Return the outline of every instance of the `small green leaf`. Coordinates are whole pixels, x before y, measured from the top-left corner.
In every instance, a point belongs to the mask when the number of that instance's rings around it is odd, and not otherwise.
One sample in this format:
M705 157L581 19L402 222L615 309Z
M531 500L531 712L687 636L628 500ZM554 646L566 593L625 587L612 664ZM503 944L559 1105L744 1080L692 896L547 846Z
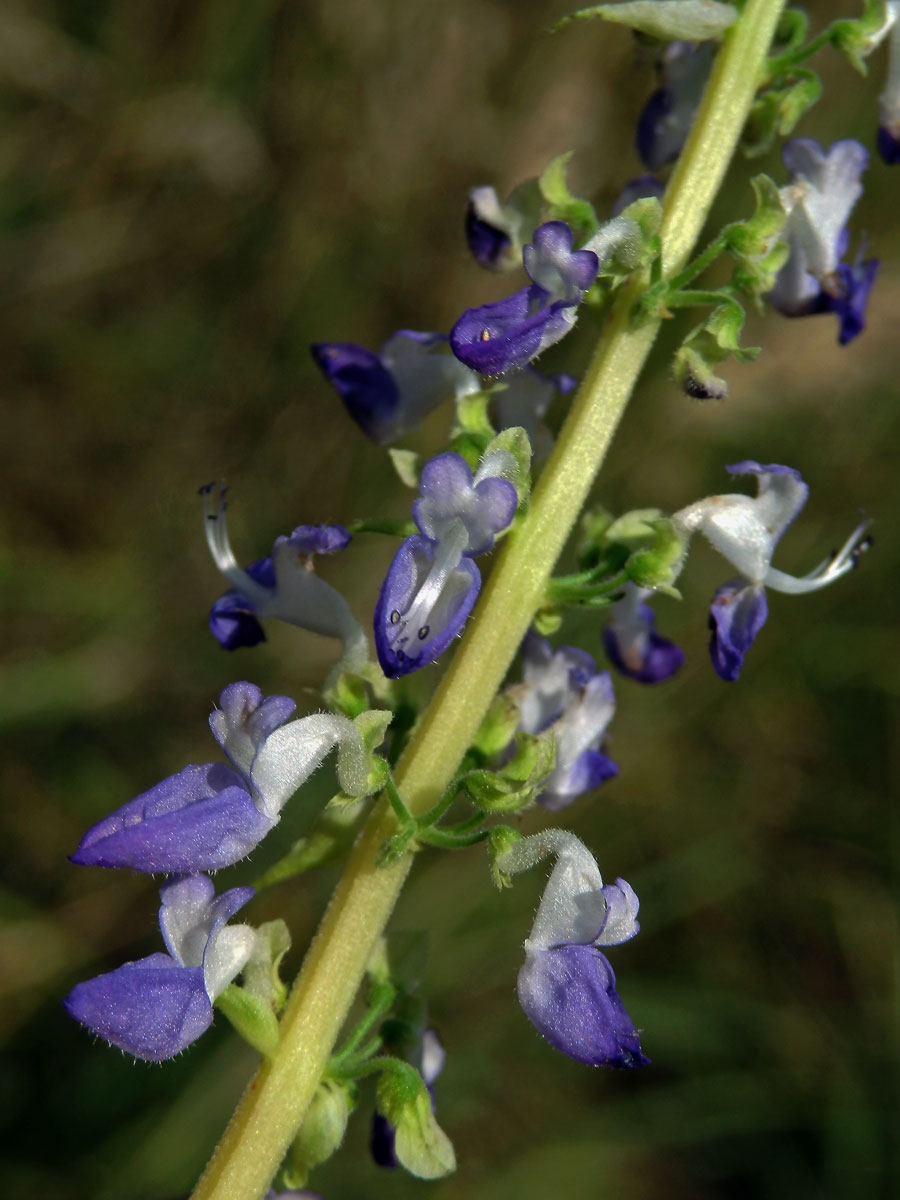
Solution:
M512 879L499 865L508 853L512 846L523 840L521 834L516 830L508 826L499 825L491 829L487 842L492 878L495 885L500 890L512 886Z
M669 518L662 517L651 522L652 536L651 544L634 551L625 563L625 570L630 580L639 587L675 593L674 584L680 573L687 550L687 539L683 532L679 530Z
M688 395L698 399L724 399L728 393L728 382L715 374L714 367L730 356L741 362L753 361L760 352L760 347L741 347L739 340L745 318L744 310L736 300L730 300L714 309L708 318L689 333L682 346L676 353L673 366L674 377Z
M499 693L493 700L473 742L473 748L486 759L493 759L502 752L513 738L520 720L520 710L514 699L506 693Z
M868 74L865 59L880 43L888 33L893 23L885 0L867 0L863 14L858 19L845 19L834 22L832 29L832 44L862 76Z
M456 404L456 425L453 431L454 435L462 433L493 437L496 432L489 417L488 407L493 393L489 390L466 393L458 398Z
M360 792L340 793L333 798L333 802L348 802L380 792L384 785L385 761L375 752L384 740L387 729L393 719L393 712L386 709L369 709L355 716L353 723L362 739L367 758L367 766L365 780L360 780ZM339 748L338 774L340 779L341 758L344 748L343 743Z
M730 226L727 231L727 246L730 252L740 259L746 256L755 257L767 254L771 250L773 240L783 231L788 215L777 186L769 176L762 174L750 180L756 202L755 212L748 220Z
M263 998L235 984L229 984L216 999L215 1007L221 1011L244 1040L266 1058L273 1058L277 1051L280 1037L278 1021L271 1007Z
M253 952L242 973L243 988L266 1002L275 1013L279 1012L286 1001L288 990L287 985L280 979L280 968L283 957L291 947L290 932L285 922L279 918L258 926Z
M720 39L737 18L738 12L733 5L710 0L626 0L622 3L602 4L577 11L558 20L551 28L555 31L573 21L598 17L611 22L626 25L639 32L662 41L685 40L696 41Z
M391 463L400 480L407 486L414 489L418 489L419 479L423 463L422 455L411 450L401 448L391 447L388 451Z
M537 610L533 619L534 629L542 636L549 637L560 630L563 619L563 615L560 609L555 606L545 605Z
M514 426L503 430L493 438L484 450L483 458L487 459L491 455L499 452L510 457L507 469L500 472L501 477L506 478L516 489L518 497L517 512L526 512L530 501L532 447L527 433L523 427Z
M659 508L644 508L630 511L611 521L605 531L604 540L608 543L621 543L632 548L637 548L648 540L654 538L655 523L664 515Z
M345 1134L349 1117L356 1103L355 1089L327 1078L318 1086L291 1148L282 1175L282 1184L292 1189L305 1187L312 1169L325 1162L339 1149Z
M463 784L476 806L488 812L501 813L517 811L533 803L543 783L552 772L556 762L555 739L551 733L538 736L519 731L515 735L515 749L512 759L499 770L476 769L463 776Z
M742 137L741 148L746 156L752 158L767 153L773 146L777 138L789 135L800 119L818 99L821 93L821 83L818 76L811 70L797 67L792 73L789 81L774 86L761 93L752 106Z
M460 455L474 473L482 457L490 438L490 434L475 434L468 432L460 432L451 438L451 448L453 452Z
M365 679L356 673L343 672L331 684L324 697L330 707L352 720L370 707L370 698Z
M589 201L575 197L570 192L566 178L568 165L574 152L570 151L556 157L546 166L538 181L539 188L547 206L547 219L561 220L567 223L572 230L576 244L580 243L593 234L598 228L598 221L593 207Z

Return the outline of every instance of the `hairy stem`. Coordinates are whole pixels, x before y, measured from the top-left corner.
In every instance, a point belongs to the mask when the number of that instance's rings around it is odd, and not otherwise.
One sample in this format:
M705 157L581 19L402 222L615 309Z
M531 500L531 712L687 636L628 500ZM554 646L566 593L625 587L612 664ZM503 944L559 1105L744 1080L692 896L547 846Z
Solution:
M468 748L544 595L550 574L587 497L656 336L659 321L633 326L630 317L647 279L634 279L619 296L554 452L535 491L527 518L508 538L464 639L394 774L409 813L419 817L438 802ZM375 866L379 846L396 831L397 821L388 803L382 800L353 850L296 982L283 1017L279 1052L254 1077L194 1194L194 1200L255 1200L265 1192L305 1113L360 984L370 952L390 915L412 862L409 853L382 869ZM667 279L683 268L699 236L745 123L784 0L750 0L727 34L696 121L666 193L662 231L662 275Z

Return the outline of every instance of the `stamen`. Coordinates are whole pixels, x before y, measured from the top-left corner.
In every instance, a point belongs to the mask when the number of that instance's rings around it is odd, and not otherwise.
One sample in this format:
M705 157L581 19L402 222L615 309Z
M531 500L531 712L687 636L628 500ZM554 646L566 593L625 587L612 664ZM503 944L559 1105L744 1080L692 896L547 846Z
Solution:
M795 577L772 568L769 569L763 582L766 586L785 593L798 594L816 590L833 582L857 566L861 555L871 543L871 539L865 536L871 523L870 519L865 519L858 525L841 548L827 559L814 571L804 577Z
M207 543L212 557L217 567L230 583L248 597L257 606L265 605L272 597L272 590L254 581L238 564L233 553L228 535L226 517L226 498L227 488L220 483L217 496L214 483L199 489L203 500L204 525Z

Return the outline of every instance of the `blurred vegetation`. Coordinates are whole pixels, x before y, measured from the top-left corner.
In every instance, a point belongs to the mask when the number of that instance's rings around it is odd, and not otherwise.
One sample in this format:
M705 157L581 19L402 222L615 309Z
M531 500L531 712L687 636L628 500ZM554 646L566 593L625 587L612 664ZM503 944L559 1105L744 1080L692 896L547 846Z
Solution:
M574 183L606 204L639 168L630 140L634 119L652 84L623 31L584 25L552 38L543 31L564 9L549 0L304 0L4 0L0 8L0 287L4 296L1 570L6 616L0 671L4 851L0 1102L5 1146L0 1191L7 1200L165 1200L188 1192L254 1064L223 1021L183 1058L160 1069L131 1063L68 1021L59 1002L72 983L157 948L153 881L72 867L65 860L87 825L182 765L214 757L205 717L223 684L241 676L302 699L332 661L334 645L290 628L271 628L267 645L227 658L205 632L206 609L222 588L204 548L196 486L227 476L238 557L255 559L294 524L403 512L408 502L381 453L364 441L313 367L307 345L322 338L376 345L397 328L447 329L463 308L503 294L510 282L484 276L465 255L460 219L468 187L493 182L503 195L562 150L575 149ZM609 507L676 506L728 486L723 464L748 457L797 465L811 485L811 501L779 553L779 566L806 571L849 531L861 506L873 517L876 545L860 571L831 590L800 598L778 596L739 686L723 685L708 666L704 610L724 564L698 545L683 581L684 603L659 602L659 623L689 654L682 675L656 690L621 681L612 745L622 775L568 816L609 875L624 874L642 896L642 937L613 954L621 991L655 1065L633 1076L590 1071L550 1051L515 1005L514 979L541 882L531 877L497 897L479 853L421 856L395 924L431 928L428 1000L449 1052L437 1102L462 1164L457 1175L428 1188L435 1200L528 1198L882 1197L896 1190L895 829L888 811L898 772L896 600L898 232L898 173L873 160L854 222L884 263L865 336L841 350L832 318L751 320L747 341L766 345L758 365L728 368L733 392L725 404L691 403L667 381L668 330L622 428L597 493ZM826 96L798 131L827 141L854 135L873 145L882 58L864 83L836 58L822 57ZM375 1168L366 1157L367 1094L343 1152L312 1181L328 1200L424 1194L426 1185ZM293 931L295 968L336 876L333 870L257 898L250 919L285 915ZM371 610L391 549L373 536L325 568L362 613ZM301 831L331 786L326 776L288 809L279 834L228 881L249 880ZM776 159L736 165L718 210L724 220L749 211L749 171L781 169ZM599 626L587 617L568 626L564 638L600 653ZM448 419L434 416L420 444L438 445ZM857 6L819 1L816 23ZM546 356L548 369L571 364L569 344Z

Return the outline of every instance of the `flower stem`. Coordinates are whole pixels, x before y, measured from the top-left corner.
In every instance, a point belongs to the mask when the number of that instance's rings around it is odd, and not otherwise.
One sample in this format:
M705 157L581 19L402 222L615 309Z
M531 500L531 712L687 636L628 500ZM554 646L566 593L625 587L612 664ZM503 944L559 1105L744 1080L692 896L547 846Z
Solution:
M438 802L475 735L544 594L550 574L587 497L656 336L658 320L635 327L630 317L647 279L636 278L620 294L554 451L536 488L528 514L506 542L460 648L395 770L396 783L412 816L421 816ZM394 907L413 858L408 853L380 869L375 862L380 845L397 830L397 820L387 801L380 802L351 855L297 979L281 1022L281 1039L277 1055L259 1068L195 1191L193 1200L255 1200L264 1194L305 1113L363 977L367 960ZM682 270L697 240L741 134L785 0L750 0L726 35L696 121L666 193L661 231L663 278Z

